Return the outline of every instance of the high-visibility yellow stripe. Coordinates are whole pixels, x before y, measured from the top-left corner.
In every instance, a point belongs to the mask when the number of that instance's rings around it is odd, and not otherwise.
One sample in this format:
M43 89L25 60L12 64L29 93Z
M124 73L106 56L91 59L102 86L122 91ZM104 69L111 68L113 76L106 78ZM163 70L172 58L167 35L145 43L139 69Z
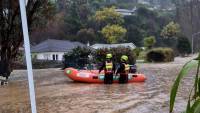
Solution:
M129 71L130 69L130 65L129 64L125 64L125 71Z
M107 63L106 61L106 70L112 70L113 66L113 64L111 63Z

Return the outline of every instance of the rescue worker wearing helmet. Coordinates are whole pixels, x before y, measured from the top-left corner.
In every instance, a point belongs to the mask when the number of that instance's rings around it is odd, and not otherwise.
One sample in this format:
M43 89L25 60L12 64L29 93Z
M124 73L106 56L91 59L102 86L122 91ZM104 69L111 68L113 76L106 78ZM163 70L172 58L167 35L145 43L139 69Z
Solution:
M119 81L120 84L128 83L128 75L130 68L129 64L128 63L128 56L124 55L120 57L122 58L121 59L120 66L117 71L117 74L120 74Z
M99 70L99 74L104 68L105 77L104 75L104 83L107 84L112 84L113 82L113 75L115 72L115 65L112 60L112 54L107 54L106 57L106 62L105 60Z

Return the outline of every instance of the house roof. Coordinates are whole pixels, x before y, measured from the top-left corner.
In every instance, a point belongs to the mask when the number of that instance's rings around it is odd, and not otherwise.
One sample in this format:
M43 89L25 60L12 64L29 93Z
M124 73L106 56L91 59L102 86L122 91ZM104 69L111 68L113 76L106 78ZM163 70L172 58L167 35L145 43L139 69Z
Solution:
M91 46L92 48L97 49L110 48L124 47L134 49L137 47L132 43L122 43L120 44L95 44Z
M119 12L130 13L134 13L134 10L122 9L115 9L115 11Z
M135 8L131 10L125 9L115 9L115 11L125 16L132 15L133 15L134 12L135 14L136 8Z
M31 50L31 52L39 53L44 52L66 52L70 51L75 48L78 47L85 47L85 45L79 42L73 42L65 40L57 40L53 39L49 39L45 41L44 41L37 45L32 47Z

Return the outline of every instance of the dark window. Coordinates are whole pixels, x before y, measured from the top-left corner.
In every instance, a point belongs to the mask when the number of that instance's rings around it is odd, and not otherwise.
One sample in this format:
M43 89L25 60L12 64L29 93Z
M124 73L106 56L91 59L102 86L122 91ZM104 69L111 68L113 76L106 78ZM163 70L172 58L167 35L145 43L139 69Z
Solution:
M58 60L58 55L56 55L56 60Z
M56 60L55 57L54 53L53 56L53 60Z

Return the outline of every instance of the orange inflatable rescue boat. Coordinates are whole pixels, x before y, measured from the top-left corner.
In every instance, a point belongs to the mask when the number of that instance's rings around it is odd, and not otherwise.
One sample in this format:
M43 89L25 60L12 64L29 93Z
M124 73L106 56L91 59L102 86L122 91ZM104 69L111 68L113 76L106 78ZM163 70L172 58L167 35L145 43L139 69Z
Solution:
M79 70L72 68L67 68L64 70L64 74L70 78L71 79L78 82L93 83L103 83L104 81L104 75L103 71L100 75L98 72L98 70ZM147 79L146 78L144 74L137 74L129 73L129 81L128 81L129 83L136 82L143 82ZM118 82L119 76L113 76L114 82Z

